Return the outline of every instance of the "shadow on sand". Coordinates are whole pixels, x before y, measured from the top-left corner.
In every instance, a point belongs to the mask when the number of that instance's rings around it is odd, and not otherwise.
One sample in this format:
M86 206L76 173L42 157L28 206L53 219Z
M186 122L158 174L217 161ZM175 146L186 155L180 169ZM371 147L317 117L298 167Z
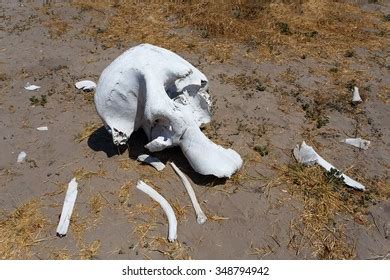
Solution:
M165 164L172 160L196 185L213 186L224 184L226 182L226 178L218 178L212 175L202 175L194 171L187 160L179 147L170 148L159 152L151 153L143 146L149 142L142 128L132 134L127 144L122 146L117 146L113 144L111 135L107 131L104 126L102 126L91 134L88 140L88 145L92 150L105 152L108 158L122 154L128 149L129 158L133 160L137 160L137 157L142 154L149 154L157 158Z

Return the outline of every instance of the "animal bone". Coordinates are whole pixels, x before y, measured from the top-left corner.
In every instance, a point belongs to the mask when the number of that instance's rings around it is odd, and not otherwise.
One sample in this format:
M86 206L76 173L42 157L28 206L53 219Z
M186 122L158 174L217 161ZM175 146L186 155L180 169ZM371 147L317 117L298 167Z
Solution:
M43 127L38 127L37 130L42 131L47 131L48 129L48 127L46 126L41 126Z
M165 164L162 163L159 159L146 154L141 154L143 155L138 156L137 160L141 162L146 163L151 165L156 169L159 171L161 171L165 168Z
M27 155L26 152L22 151L21 151L18 156L17 159L17 163L22 163L25 159Z
M96 88L96 83L92 81L88 80L85 80L81 81L77 82L76 81L75 86L77 89L81 89L85 91L90 91Z
M329 172L333 169L342 174L335 176L339 178L343 178L344 183L349 186L356 189L361 190L365 190L365 186L354 180L346 175L342 173L336 168L316 153L314 149L303 141L301 145L297 144L293 151L294 156L298 162L308 165L312 165L316 163L323 167Z
M166 199L163 197L156 191L151 187L145 183L143 181L139 180L136 187L148 195L154 200L160 204L160 205L163 209L167 217L168 221L168 241L172 242L176 240L177 236L177 222L175 214L172 208Z
M211 104L208 92L208 81L205 75L188 62L171 51L148 44L142 44L128 50L113 61L103 72L98 83L95 96L95 105L98 113L108 130L112 134L114 145L125 145L133 131L143 128L150 142L145 146L150 152L160 151L171 146L179 146L196 172L205 175L214 175L218 177L229 177L241 167L242 160L238 153L231 149L227 149L215 144L204 135L198 127L202 124L210 122L210 108Z
M370 141L359 138L348 138L344 140L341 140L341 142L357 147L361 149L367 150L370 144Z
M34 85L32 85L29 83L28 82L24 88L25 88L25 89L30 91L34 91L42 87Z
M355 87L354 85L353 92L352 102L357 102L355 103L362 102L362 100L359 93L359 89L356 85Z
M203 212L198 202L194 191L189 181L186 177L184 173L176 166L174 162L169 163L180 178L183 184L187 191L191 201L197 217L197 222L198 224L202 224L206 222L207 218L205 214Z
M59 223L57 227L57 236L62 237L64 237L67 233L70 221L78 191L77 189L78 185L76 178L73 178L68 185L68 187L65 198Z

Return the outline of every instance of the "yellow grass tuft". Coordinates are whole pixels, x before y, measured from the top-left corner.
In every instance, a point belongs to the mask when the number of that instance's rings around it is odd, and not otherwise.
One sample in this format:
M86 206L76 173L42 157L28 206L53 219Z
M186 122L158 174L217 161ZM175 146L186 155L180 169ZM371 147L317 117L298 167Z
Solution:
M39 241L39 236L44 227L48 225L47 221L43 216L40 210L40 203L36 200L32 200L20 206L12 212L7 214L2 214L0 217L0 259L26 259L31 258L31 253L30 248Z
M92 178L93 176L97 176L102 177L106 176L106 171L102 169L100 169L97 171L89 171L87 170L83 167L80 168L74 171L74 178L75 176L77 180L83 180Z
M83 130L74 137L75 141L79 142L79 143L86 139L90 137L91 134L99 128L100 128L101 125L97 124L93 122L89 122L85 124Z
M101 241L100 240L96 240L88 244L83 244L81 249L80 252L80 259L84 260L88 260L95 259L98 253L98 251L101 245Z
M322 259L350 259L355 257L354 245L351 237L345 235L344 225L342 222L342 217L350 217L353 221L366 226L368 222L364 214L366 214L367 202L374 199L370 193L353 190L346 187L341 181L330 174L325 172L321 167L317 166L306 167L300 164L292 164L287 166L283 166L279 168L281 175L279 183L287 184L289 192L295 197L299 199L303 202L303 210L299 216L291 221L290 228L290 240L289 247L295 250L297 254L307 247L311 248L315 257Z

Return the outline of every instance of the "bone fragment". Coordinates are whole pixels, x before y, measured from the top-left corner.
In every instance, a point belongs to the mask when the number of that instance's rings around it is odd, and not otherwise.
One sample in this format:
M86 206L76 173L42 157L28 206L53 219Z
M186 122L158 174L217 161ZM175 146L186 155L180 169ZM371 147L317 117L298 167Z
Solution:
M48 127L46 126L41 126L43 127L38 127L37 130L42 131L47 131L48 129Z
M183 184L187 191L191 201L197 217L197 222L198 224L202 224L206 222L207 218L205 214L203 212L198 202L194 191L189 181L186 177L184 173L176 166L174 162L169 163L180 178Z
M352 102L359 103L357 102L362 102L362 100L359 93L359 89L356 85L355 87L354 85L353 92Z
M163 209L167 217L168 221L168 241L171 242L175 241L177 237L177 222L175 214L172 208L166 199L163 197L156 191L151 187L145 183L143 181L139 180L136 187L148 195L154 200L160 204L160 205Z
M298 162L307 165L312 165L316 163L325 168L328 172L334 169L340 171L316 153L314 149L303 141L301 145L297 144L293 151L294 156ZM361 190L365 190L365 186L354 180L346 175L342 173L341 175L335 176L340 178L343 177L344 183L349 186L356 189Z
M27 155L26 152L22 151L21 151L18 156L17 159L17 163L22 163L25 159Z
M88 80L84 80L75 83L76 88L79 89L86 91L90 91L95 89L96 87L96 83L92 81Z
M161 171L165 168L165 164L162 163L158 158L154 157L151 156L146 154L141 154L143 155L138 156L137 160L141 162L149 164L155 168L156 170Z
M341 141L341 142L357 147L361 149L367 150L370 144L370 141L359 138L348 138Z
M64 237L67 233L70 221L78 191L77 186L78 188L78 182L77 184L76 178L73 178L68 185L68 187L65 198L59 223L57 227L57 236L62 237Z
M33 91L38 89L42 87L36 85L32 85L29 83L28 82L24 88L27 90L32 91Z

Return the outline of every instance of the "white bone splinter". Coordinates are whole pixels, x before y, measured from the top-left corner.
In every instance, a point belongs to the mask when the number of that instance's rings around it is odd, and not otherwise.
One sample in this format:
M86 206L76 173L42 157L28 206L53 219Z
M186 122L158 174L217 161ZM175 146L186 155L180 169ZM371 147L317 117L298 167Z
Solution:
M184 173L176 166L174 162L169 163L180 178L183 184L187 191L191 201L197 217L197 222L198 224L202 224L206 222L207 218L205 214L203 212L198 202L194 191L189 181L186 177Z
M344 183L349 186L356 189L361 190L365 190L365 186L354 180L346 175L342 173L336 168L316 153L314 149L303 141L301 145L298 144L293 151L294 156L298 162L308 165L312 165L316 163L325 168L328 172L334 169L342 174L334 175L339 178L343 177Z
M77 82L76 81L75 86L78 90L79 89L86 91L90 91L95 89L96 87L96 83L92 81L88 80L85 80Z
M141 162L149 164L155 168L156 170L161 171L165 168L165 164L161 162L158 158L154 157L151 156L146 154L141 154L143 155L138 156L137 160Z
M133 131L143 128L149 141L145 147L152 152L160 151L168 147L179 146L195 171L204 175L214 175L218 177L229 177L242 167L242 160L239 154L231 149L226 149L214 143L205 136L200 129L200 125L210 122L210 108L211 104L208 92L208 81L205 75L183 58L168 50L147 44L142 44L128 50L113 61L102 73L96 89L95 104L98 113L107 128L111 133L115 145L125 145Z
M363 138L348 138L344 140L341 140L341 142L357 147L357 148L367 150L370 144L370 141L362 139Z
M76 178L73 178L68 185L68 187L65 198L59 223L57 227L57 236L62 237L64 237L67 233L70 221L78 191L77 189L78 185Z
M151 187L145 183L143 181L139 180L136 187L148 195L154 200L159 203L159 204L163 209L167 217L168 221L168 241L172 242L176 240L177 236L177 222L175 214L172 208L166 199L163 197L156 191Z
M356 85L355 87L354 85L353 92L352 102L357 103L362 102L362 100L359 93L359 89Z

